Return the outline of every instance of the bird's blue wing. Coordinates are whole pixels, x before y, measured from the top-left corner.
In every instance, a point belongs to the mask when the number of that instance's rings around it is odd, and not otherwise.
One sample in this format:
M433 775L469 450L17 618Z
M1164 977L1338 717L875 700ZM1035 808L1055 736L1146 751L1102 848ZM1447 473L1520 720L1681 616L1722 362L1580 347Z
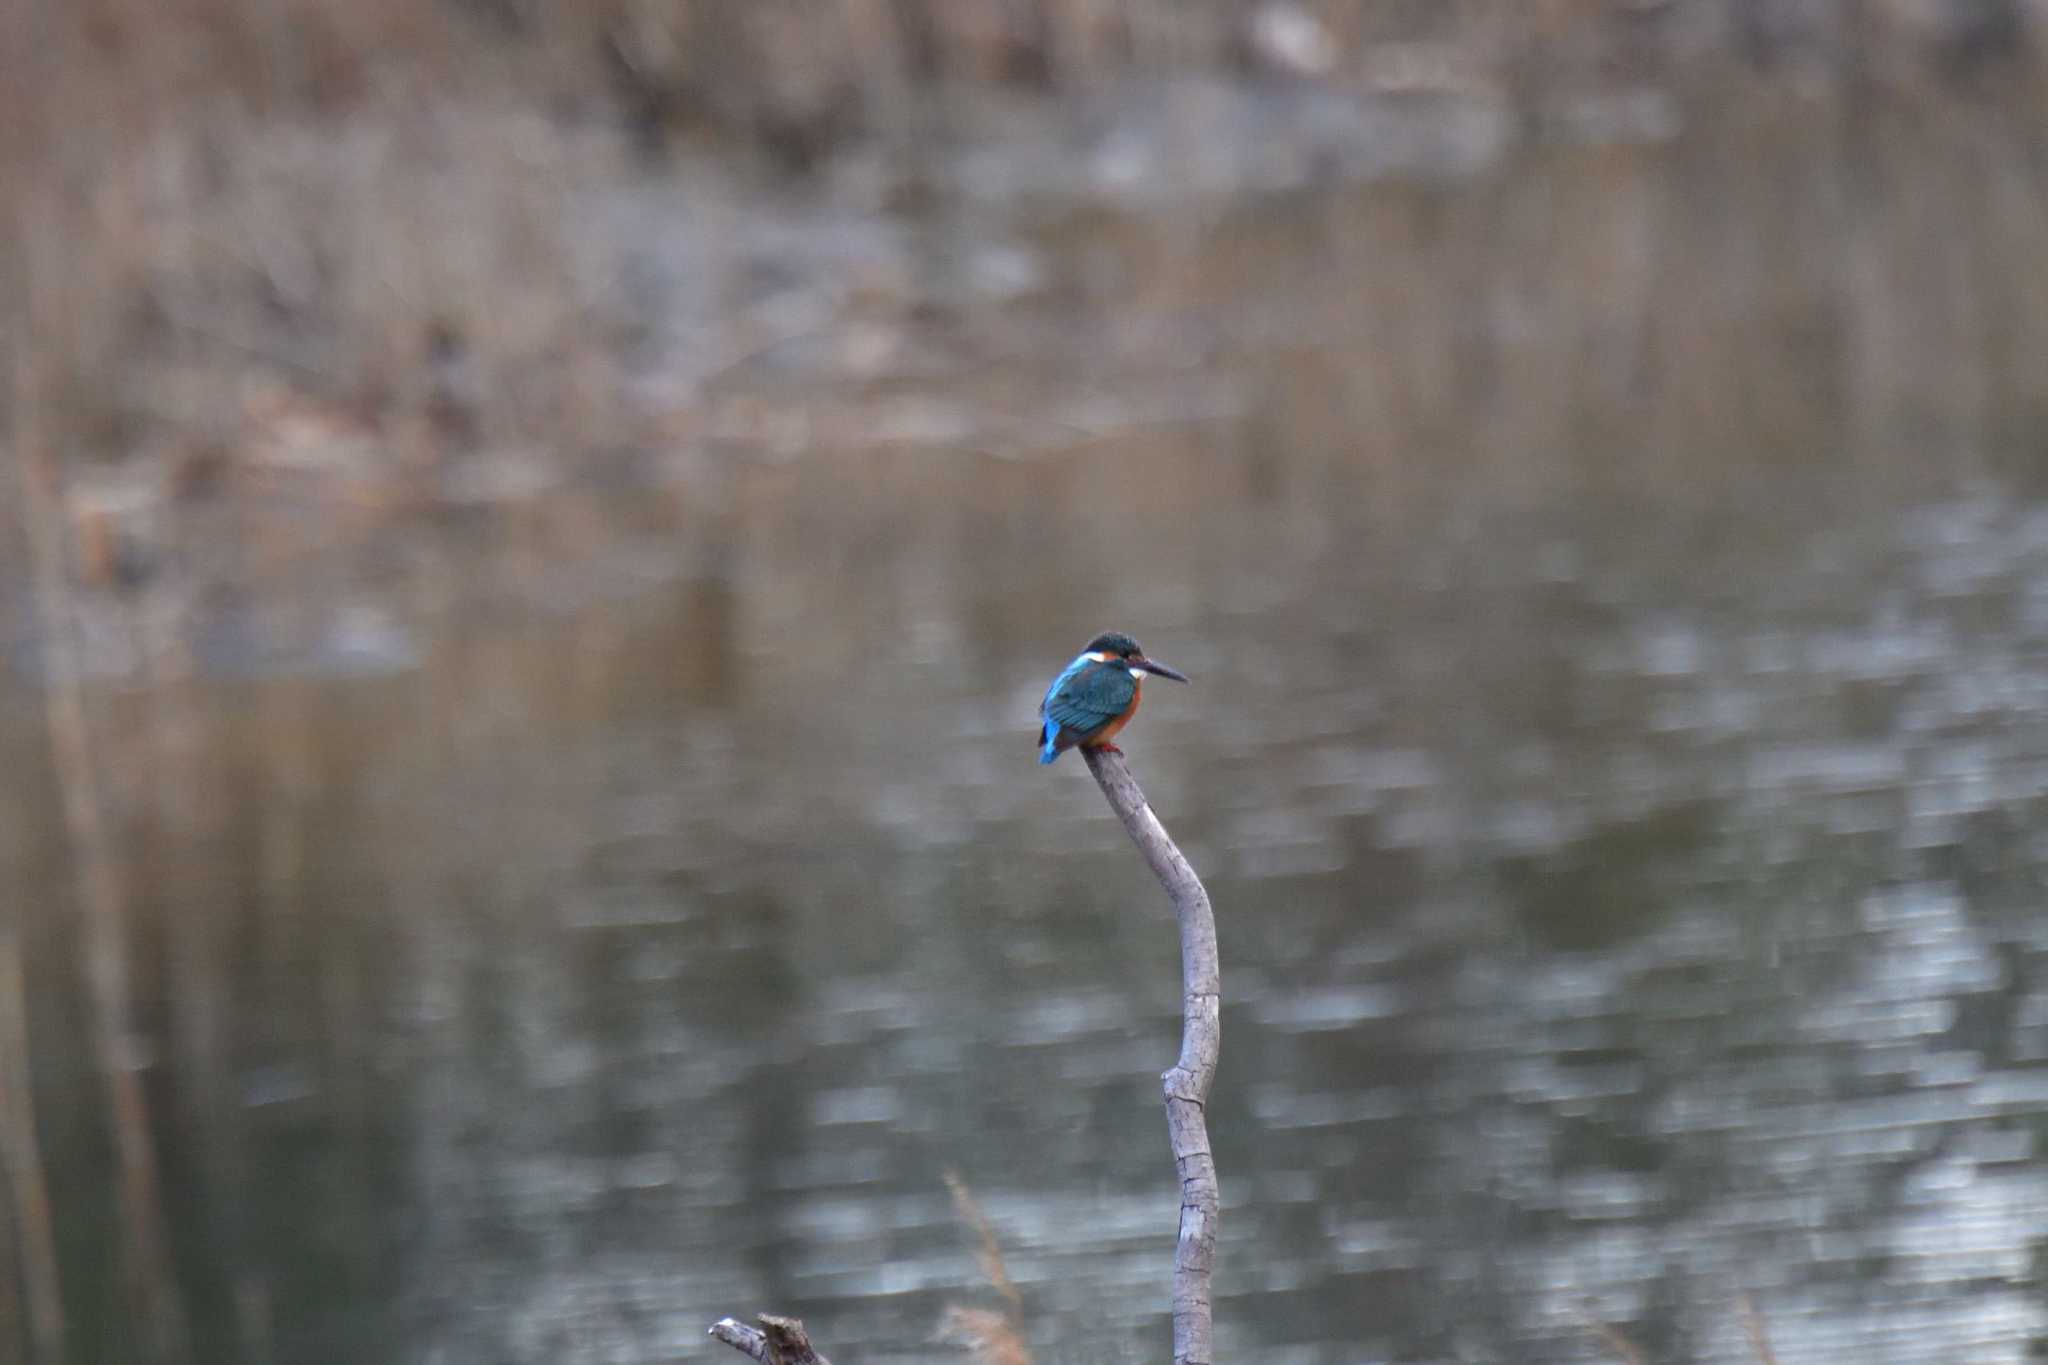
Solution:
M1058 723L1065 730L1086 734L1098 729L1121 714L1129 707L1138 685L1128 669L1118 664L1095 664L1091 662L1048 696L1044 708L1047 718Z
M1082 741L1127 710L1138 686L1127 668L1118 664L1099 664L1083 655L1054 680L1041 705L1042 720L1040 762L1050 764L1063 748ZM1062 738L1070 736L1070 744L1062 745Z
M1050 715L1055 698L1084 669L1094 662L1084 653L1073 660L1050 684L1040 706L1042 724L1039 739L1041 764L1051 764L1060 753L1061 724Z

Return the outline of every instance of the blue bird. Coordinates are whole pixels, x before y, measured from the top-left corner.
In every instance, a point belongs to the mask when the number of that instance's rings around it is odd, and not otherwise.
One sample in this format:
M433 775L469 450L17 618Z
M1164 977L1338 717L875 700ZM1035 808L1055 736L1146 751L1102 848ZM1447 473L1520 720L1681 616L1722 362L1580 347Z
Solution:
M1050 764L1068 748L1081 747L1121 752L1111 741L1139 709L1142 677L1146 672L1186 683L1189 678L1172 668L1147 658L1133 637L1119 632L1101 633L1053 680L1041 704L1040 764Z

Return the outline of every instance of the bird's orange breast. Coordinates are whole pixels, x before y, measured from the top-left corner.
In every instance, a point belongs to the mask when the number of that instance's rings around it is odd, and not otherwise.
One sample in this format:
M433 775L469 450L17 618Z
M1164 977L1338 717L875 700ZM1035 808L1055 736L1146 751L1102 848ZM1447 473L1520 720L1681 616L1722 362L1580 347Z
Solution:
M1121 714L1112 719L1098 731L1085 741L1083 747L1096 747L1110 744L1114 738L1138 711L1142 695L1142 683L1135 679L1133 693L1129 704Z

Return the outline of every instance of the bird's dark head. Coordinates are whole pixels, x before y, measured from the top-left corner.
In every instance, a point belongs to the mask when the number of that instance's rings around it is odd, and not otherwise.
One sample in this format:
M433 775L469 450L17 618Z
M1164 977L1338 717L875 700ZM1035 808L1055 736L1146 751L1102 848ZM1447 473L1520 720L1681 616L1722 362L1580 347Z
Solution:
M1084 653L1098 662L1107 663L1121 663L1135 674L1145 672L1183 682L1189 681L1186 676L1162 663L1148 659L1134 638L1122 632L1104 632L1090 641Z
M1084 652L1093 655L1105 656L1105 662L1142 656L1143 651L1133 637L1121 632L1105 632L1094 637L1088 644Z

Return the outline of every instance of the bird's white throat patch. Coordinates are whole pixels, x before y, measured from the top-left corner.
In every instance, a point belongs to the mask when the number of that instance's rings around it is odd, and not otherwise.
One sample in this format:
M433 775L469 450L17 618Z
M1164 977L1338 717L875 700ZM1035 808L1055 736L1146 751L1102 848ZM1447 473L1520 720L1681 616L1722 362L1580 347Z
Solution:
M1137 668L1131 668L1127 671L1133 679L1141 679L1144 675L1145 670Z

